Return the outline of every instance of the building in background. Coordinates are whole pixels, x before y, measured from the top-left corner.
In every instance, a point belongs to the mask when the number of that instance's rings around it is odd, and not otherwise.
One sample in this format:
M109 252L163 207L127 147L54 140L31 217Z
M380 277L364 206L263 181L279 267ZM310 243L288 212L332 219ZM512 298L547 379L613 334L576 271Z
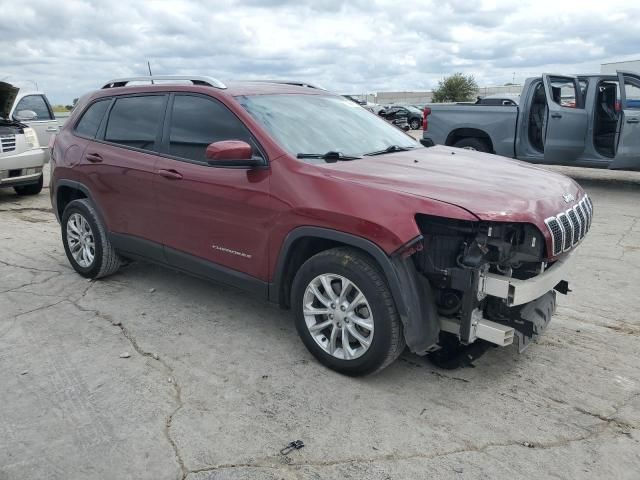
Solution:
M632 60L630 61L626 61L605 63L601 64L601 68L600 73L607 74L615 74L617 70L636 73L640 74L640 60Z

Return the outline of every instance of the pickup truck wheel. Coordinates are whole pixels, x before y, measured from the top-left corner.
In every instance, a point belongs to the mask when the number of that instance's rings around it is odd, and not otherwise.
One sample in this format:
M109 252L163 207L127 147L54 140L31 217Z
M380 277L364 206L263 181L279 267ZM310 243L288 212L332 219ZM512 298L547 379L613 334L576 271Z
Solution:
M121 259L112 246L96 211L90 201L85 199L71 201L66 207L61 218L62 239L66 255L73 268L83 277L95 279L115 273L121 265Z
M491 153L490 147L488 145L485 141L479 138L470 137L468 138L464 138L454 143L452 147L484 152Z
M40 193L43 187L43 176L41 175L38 182L30 185L18 186L14 187L14 191L15 191L17 195L25 196L28 195L36 195Z
M371 258L355 249L341 247L319 253L303 264L294 278L292 292L292 305L294 309L296 328L307 349L324 365L341 373L354 376L370 374L383 369L397 358L405 347L401 323L392 297L383 275Z
M417 119L413 119L410 124L412 130L418 130L420 127L421 122Z

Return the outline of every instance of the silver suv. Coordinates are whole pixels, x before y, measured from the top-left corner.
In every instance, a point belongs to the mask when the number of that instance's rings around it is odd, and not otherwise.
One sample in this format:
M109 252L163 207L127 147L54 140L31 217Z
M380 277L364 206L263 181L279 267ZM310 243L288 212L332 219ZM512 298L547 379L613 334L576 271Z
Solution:
M11 118L10 112L18 92L17 88L7 83L0 82L0 187L13 187L18 195L34 195L41 192L43 185L43 166L47 158L46 150L41 147L35 130L20 122Z

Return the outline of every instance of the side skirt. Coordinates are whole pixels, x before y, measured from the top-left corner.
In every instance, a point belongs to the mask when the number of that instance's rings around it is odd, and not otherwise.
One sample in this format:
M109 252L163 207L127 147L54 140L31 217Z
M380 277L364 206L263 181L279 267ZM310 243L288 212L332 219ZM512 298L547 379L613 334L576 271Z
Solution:
M110 233L109 237L115 249L124 256L157 264L171 268L197 277L233 287L249 292L253 295L266 300L268 296L268 283L251 276L175 249L164 246L155 242L124 234Z

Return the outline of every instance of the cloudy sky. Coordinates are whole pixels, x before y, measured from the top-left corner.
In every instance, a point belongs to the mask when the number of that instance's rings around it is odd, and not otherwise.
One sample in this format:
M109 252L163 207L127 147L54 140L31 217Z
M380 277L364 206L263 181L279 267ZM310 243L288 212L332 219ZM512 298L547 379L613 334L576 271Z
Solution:
M148 59L155 74L193 73L212 75L225 79L286 78L315 82L342 93L361 93L385 90L429 90L444 76L459 71L475 75L480 85L499 85L548 71L564 73L598 71L601 62L640 58L640 1L556 0L552 1L414 0L290 0L142 1L30 0L26 2L0 0L0 79L29 88L35 81L54 103L66 103L114 77L145 74Z

